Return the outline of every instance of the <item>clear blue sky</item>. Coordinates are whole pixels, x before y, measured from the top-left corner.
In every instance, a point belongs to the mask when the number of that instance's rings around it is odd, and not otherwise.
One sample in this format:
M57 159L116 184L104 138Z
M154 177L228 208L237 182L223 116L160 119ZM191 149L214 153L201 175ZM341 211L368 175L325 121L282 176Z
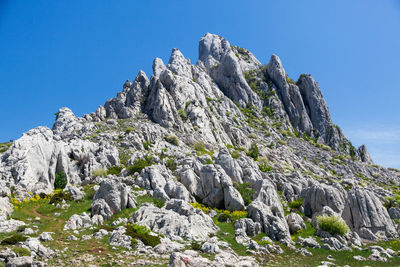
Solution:
M400 0L338 0L332 1L308 0L208 1L151 1L80 1L0 0L0 142L19 138L23 132L40 125L51 126L54 121L54 114L60 107L67 106L77 115L91 112L118 92L127 78L132 80L141 68L151 77L152 59L160 56L166 63L173 47L179 48L194 64L197 60L199 39L207 32L223 35L232 44L250 49L262 63L267 63L272 53L279 55L288 74L295 79L302 73L311 73L320 84L335 123L341 126L345 133L355 145L366 143L375 161L386 166L400 167L400 118L399 114L400 82Z

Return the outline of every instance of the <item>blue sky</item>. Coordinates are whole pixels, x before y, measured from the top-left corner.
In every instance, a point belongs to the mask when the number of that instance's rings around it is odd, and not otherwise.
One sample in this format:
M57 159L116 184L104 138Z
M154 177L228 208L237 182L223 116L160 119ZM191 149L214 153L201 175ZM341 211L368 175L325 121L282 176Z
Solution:
M40 125L51 127L58 109L64 106L71 108L77 116L92 112L119 91L126 79L133 79L141 68L151 77L151 63L156 56L167 62L172 48L178 47L194 64L197 60L199 39L207 32L223 35L232 44L247 48L263 63L267 63L271 54L279 55L288 74L295 79L302 73L311 73L320 84L335 123L339 125L355 145L366 144L377 164L400 168L400 118L399 114L400 84L400 0L338 0L332 1L308 0L208 1L100 1L80 1L0 0L0 126L0 142L19 138L23 132Z

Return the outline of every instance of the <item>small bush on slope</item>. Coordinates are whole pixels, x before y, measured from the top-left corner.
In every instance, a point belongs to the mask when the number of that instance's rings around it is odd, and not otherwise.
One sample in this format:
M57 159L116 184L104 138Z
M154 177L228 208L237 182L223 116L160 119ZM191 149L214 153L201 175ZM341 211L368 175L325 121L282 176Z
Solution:
M333 215L334 216L322 215L324 216L319 216L317 217L318 225L321 230L326 231L333 235L337 234L342 236L351 230L349 228L346 224L340 217Z

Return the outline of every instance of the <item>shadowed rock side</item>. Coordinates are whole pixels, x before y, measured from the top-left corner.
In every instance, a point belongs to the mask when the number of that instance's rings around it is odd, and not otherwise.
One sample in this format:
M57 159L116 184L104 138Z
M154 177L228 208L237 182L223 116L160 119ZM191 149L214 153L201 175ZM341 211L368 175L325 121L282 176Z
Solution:
M88 202L89 210L71 216L62 226L63 231L80 231L104 224L114 227L109 231L105 228L95 232L93 237L100 239L109 234L109 244L131 250L135 248L147 255L168 255L171 266L188 266L185 259L200 266L256 266L259 255L282 254L283 250L277 242L304 255L309 255L308 247L327 249L334 251L355 251L366 242L398 238L400 212L396 198L400 171L375 165L364 145L355 149L338 126L334 125L319 85L309 74L302 74L296 82L289 78L278 56L272 55L268 64L263 65L246 49L231 45L224 37L208 33L200 39L198 63L194 66L177 48L173 49L167 65L158 57L153 61L153 73L149 78L141 70L132 82L127 79L117 96L108 100L94 112L77 118L69 108L60 108L51 131L48 127L38 127L25 133L0 155L0 232L14 232L27 222L7 218L12 214L15 200L29 199L35 194L51 194L60 183L59 179L65 179L64 190L76 201L85 201L88 189L95 191ZM146 226L150 235L163 237L159 245L150 248L142 243L153 241L132 234L131 225ZM321 216L335 217L348 233L338 234L320 227ZM33 238L26 247L51 259L54 255ZM310 226L321 239L293 237L299 231L312 232ZM238 244L250 253L258 257L239 256ZM231 233L221 234L220 227L231 227ZM201 258L198 253L216 254L211 258ZM187 245L198 247L200 252L184 249ZM379 259L385 252L379 251L371 256ZM68 240L76 240L75 235L69 235ZM58 208L71 205L63 202Z

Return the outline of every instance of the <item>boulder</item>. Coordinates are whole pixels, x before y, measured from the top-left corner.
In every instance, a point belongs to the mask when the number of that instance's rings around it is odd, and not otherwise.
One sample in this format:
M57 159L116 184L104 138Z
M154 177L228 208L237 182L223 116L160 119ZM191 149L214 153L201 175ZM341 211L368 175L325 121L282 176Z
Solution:
M304 195L304 200L302 206L304 208L304 212L306 216L311 217L315 213L321 212L324 207L328 206L336 213L340 215L343 211L345 206L345 197L346 193L342 187L336 184L332 186L323 184L315 184L303 191L302 195Z
M110 219L112 214L115 214L126 208L136 207L136 202L134 197L129 187L117 180L105 179L101 183L99 188L95 194L92 205L92 215L101 215L105 219Z
M345 209L342 216L351 229L359 234L361 238L372 240L377 240L378 237L384 239L397 237L398 235L394 225L386 209L372 191L362 188L353 188L348 193Z
M179 241L183 239L201 241L206 241L209 237L210 234L215 234L218 229L210 217L206 215L199 209L195 209L187 203L181 200L174 199L167 202L165 207L160 209L151 204L144 203L135 213L132 219L132 221L138 224L146 226L153 231L164 235L172 240L177 240Z
M292 233L296 233L301 230L306 228L306 226L303 219L299 214L295 213L292 213L286 216L286 220L288 224L290 232Z
M25 247L32 252L33 252L40 257L45 258L50 258L53 256L54 252L50 249L43 246L40 242L38 238L28 238L24 243L24 247Z
M290 239L289 227L288 226L284 216L283 211L279 209L279 206L273 205L269 206L259 201L254 201L247 207L248 215L252 220L261 224L263 232L264 232L270 237L275 240Z

